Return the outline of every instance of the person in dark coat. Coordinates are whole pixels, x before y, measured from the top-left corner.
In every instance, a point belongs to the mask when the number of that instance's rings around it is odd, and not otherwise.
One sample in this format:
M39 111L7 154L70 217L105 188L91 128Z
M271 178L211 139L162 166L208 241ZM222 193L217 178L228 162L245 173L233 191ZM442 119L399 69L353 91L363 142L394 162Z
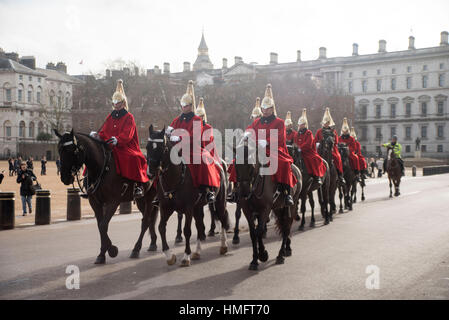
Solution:
M32 170L34 170L33 157L30 157L27 162L27 169L34 171Z
M61 174L60 173L61 167L61 162L59 156L56 161L57 175Z
M46 175L46 165L47 161L45 156L43 156L41 162L41 175Z
M27 203L28 205L30 215L32 212L32 198L33 194L32 185L36 178L32 170L27 169L26 163L22 163L17 176L17 183L21 183L20 189L20 193L22 201L23 216L26 216L27 212Z
M4 178L4 172L3 170L0 174L0 184L1 184Z
M14 160L13 158L9 158L8 160L9 168L9 176L13 176L14 174L15 169L14 168Z

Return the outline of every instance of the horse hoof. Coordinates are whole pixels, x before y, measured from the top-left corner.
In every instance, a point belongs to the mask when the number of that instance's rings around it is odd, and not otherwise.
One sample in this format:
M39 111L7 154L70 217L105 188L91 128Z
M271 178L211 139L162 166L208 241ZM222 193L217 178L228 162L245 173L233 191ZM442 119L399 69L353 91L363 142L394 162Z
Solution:
M364 201L365 201L365 197L362 197L361 200Z
M115 258L118 254L118 248L116 246L112 245L111 246L108 250L108 253L111 258Z
M174 265L176 262L176 255L173 254L171 259L169 260L167 260L167 264L170 265Z
M240 239L237 237L238 238L234 237L232 241L232 244L236 245L240 243Z
M228 248L226 247L220 247L220 255L224 255L228 252Z
M341 214L345 213L344 212L343 209L340 209L339 212Z
M348 208L348 211L352 211L353 210L352 206Z
M278 256L276 259L276 264L284 264L285 259L281 256Z
M311 222L310 225L311 228L314 228L315 226L315 222Z
M139 258L139 251L132 251L131 256L130 254L130 258L135 259Z
M292 256L292 250L290 249L286 249L285 252L285 256L288 257Z
M298 215L297 214L294 218L295 221L300 221L300 216Z
M150 244L150 245L147 251L151 252L156 251L157 251L157 245L155 244Z
M209 238L210 237L214 237L215 236L215 232L212 230L211 229L208 233Z
M259 253L258 258L261 262L265 262L267 261L269 256L268 257L268 253L267 250L262 251L264 252Z
M325 220L324 225L328 225L329 224L329 220Z
M267 238L267 234L265 231L262 236L263 239L266 239Z
M249 266L249 270L256 271L254 270L258 270L258 265L256 264L251 263Z
M191 259L194 260L199 260L200 258L200 253L196 253L195 251L192 255Z
M175 240L175 243L179 243L183 242L183 240L182 236L177 236Z
M99 256L95 259L97 260L93 263L96 264L105 264L106 260L105 256Z
M187 260L185 259L181 261L180 267L189 267L190 265L190 260Z
M298 228L299 231L303 231L304 229L304 225L300 225Z
M333 220L332 214L329 219L330 222L334 221Z

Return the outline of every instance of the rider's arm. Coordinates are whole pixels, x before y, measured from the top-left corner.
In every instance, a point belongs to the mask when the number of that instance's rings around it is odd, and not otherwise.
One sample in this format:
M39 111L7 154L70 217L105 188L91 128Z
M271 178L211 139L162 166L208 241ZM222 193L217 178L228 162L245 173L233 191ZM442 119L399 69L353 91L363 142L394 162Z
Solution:
M131 140L133 137L136 131L136 127L134 119L132 115L128 114L124 124L123 125L122 130L118 136L116 136L118 142L117 144L122 146L128 144Z

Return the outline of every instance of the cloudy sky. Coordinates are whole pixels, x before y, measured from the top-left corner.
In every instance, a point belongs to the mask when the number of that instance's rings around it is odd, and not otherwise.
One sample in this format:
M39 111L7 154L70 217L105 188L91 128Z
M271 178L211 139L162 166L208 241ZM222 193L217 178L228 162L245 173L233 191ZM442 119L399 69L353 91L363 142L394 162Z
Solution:
M303 60L317 59L320 46L326 47L328 57L351 55L353 42L359 43L359 54L377 53L379 39L386 39L388 51L406 50L408 46L408 36L415 35L417 48L439 46L441 31L449 31L449 0L378 0L374 1L348 0L331 1L325 0L260 0L256 1L238 0L217 1L207 0L158 0L146 1L128 0L124 1L100 0L0 0L0 47L8 52L13 51L23 55L35 55L38 67L44 67L48 61L65 61L70 74L102 73L108 64L118 58L128 61L133 61L146 69L169 61L172 72L181 71L183 61L194 62L203 27L211 59L215 67L220 67L225 56L231 66L235 56L241 56L245 62L269 63L269 52L278 52L280 62L296 61L296 51L301 49Z

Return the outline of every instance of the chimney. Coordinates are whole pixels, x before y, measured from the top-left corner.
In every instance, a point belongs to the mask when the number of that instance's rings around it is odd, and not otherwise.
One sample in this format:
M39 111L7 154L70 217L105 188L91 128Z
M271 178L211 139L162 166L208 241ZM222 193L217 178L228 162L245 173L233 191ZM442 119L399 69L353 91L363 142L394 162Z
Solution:
M56 70L61 71L59 72L67 73L67 68L66 64L62 62L58 62L56 66Z
M221 60L223 61L222 65L222 69L227 69L227 60L228 59L224 58Z
M414 50L415 48L415 37L411 36L409 38L409 45L408 50Z
M183 72L190 72L191 66L190 67L190 62L184 62L183 65Z
M324 47L320 47L319 50L319 59L326 59L326 48Z
M17 62L19 61L19 55L17 53L11 52L10 53L6 53L5 55L7 59L9 59L13 60Z
M161 70L160 70L159 66L155 65L154 68L154 74L159 75L161 74Z
M278 62L278 54L273 52L271 52L270 55L270 64L277 64Z
M106 78L110 78L111 76L111 70L110 69L106 69Z
M448 33L447 31L443 31L442 33L441 31L441 39L440 46L445 46L449 45L448 40Z
M134 67L134 74L135 76L139 76L139 69L136 65L136 67Z
M169 74L170 72L170 64L166 62L163 64L163 73L165 74Z
M353 51L352 56L357 56L359 55L358 50L358 45L357 43L353 43Z
M297 50L297 62L301 62L301 50Z
M241 57L237 56L235 56L234 60L235 58L235 64L242 63L243 61Z
M35 56L25 56L20 59L20 63L25 66L29 68L34 70L36 66Z
M384 40L380 40L379 43L379 51L377 52L381 53L385 53L386 51L386 41Z
M47 69L52 70L56 70L56 65L55 67L54 63L51 62L47 63L46 68Z

